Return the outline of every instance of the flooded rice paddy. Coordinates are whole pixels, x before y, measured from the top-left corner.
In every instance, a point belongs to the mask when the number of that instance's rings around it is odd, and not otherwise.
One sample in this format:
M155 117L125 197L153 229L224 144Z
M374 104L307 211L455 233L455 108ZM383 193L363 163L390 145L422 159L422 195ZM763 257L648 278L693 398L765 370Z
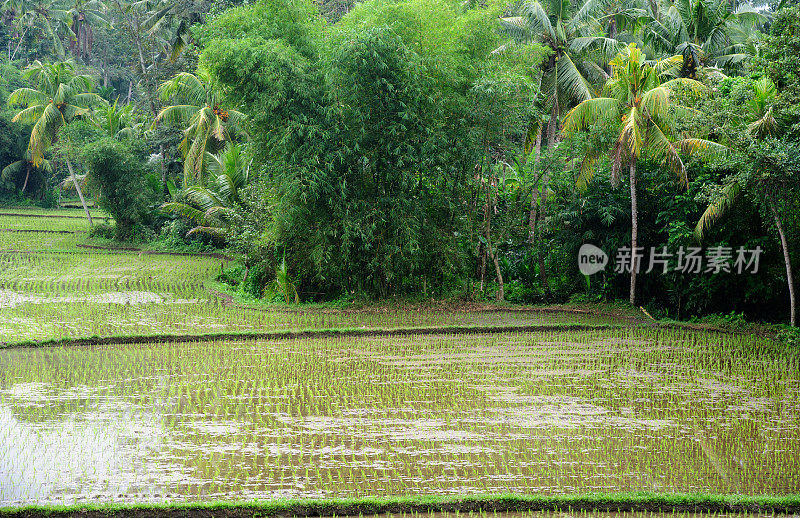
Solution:
M23 503L134 502L292 497L347 497L410 494L558 493L633 490L759 494L789 494L800 490L800 359L796 353L756 339L686 331L631 329L457 336L374 337L62 347L0 350L0 506Z
M213 292L213 281L232 262L208 256L176 256L129 252L110 252L77 248L83 238L77 235L0 232L0 345L25 341L117 336L165 334L172 335L235 332L298 331L311 328L370 328L460 326L522 326L560 324L615 324L629 320L606 315L560 313L443 311L390 309L371 311L276 311L272 308L243 308L231 304ZM21 218L44 229L42 218Z

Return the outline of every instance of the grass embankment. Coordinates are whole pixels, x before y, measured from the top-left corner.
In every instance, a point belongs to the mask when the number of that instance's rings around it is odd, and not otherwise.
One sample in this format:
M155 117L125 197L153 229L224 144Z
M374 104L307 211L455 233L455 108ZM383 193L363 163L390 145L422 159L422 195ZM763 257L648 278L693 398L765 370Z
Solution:
M487 512L553 511L561 510L576 511L638 511L719 513L728 512L789 514L800 512L800 494L783 496L753 496L706 494L665 494L642 492L627 493L595 493L551 496L504 494L485 496L438 496L337 499L278 500L245 502L174 503L152 504L100 504L65 506L30 506L15 508L0 508L0 516L7 518L69 517L78 516L82 518L163 518L170 517L193 518L243 518L271 516L294 517L378 515L383 514L480 511Z
M114 344L135 344L189 342L206 342L224 340L266 340L339 337L375 337L483 334L525 333L548 331L584 331L620 329L625 326L609 324L554 324L550 325L515 326L447 326L412 328L373 329L350 328L314 329L297 331L259 332L233 332L190 334L170 334L99 336L79 338L65 338L45 340L30 340L0 345L0 349L52 346L80 346Z

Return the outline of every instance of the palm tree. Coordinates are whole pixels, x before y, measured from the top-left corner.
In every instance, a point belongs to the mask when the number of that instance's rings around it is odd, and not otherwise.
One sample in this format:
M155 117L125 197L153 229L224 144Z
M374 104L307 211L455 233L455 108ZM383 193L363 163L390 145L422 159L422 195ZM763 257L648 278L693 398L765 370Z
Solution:
M730 210L735 206L736 202L746 191L756 195L772 217L779 239L784 259L790 302L790 325L796 327L796 300L790 252L787 238L778 208L778 200L787 189L793 189L780 174L775 174L775 164L767 163L761 156L750 162L759 164L754 168L756 175L734 175L728 179L719 197L708 206L699 220L694 231L695 237L699 242L703 240L707 232L711 228ZM777 90L773 82L766 76L753 83L753 95L744 106L752 122L747 125L747 131L750 137L757 141L764 141L779 134L778 122L773 117L773 104L777 97ZM779 149L783 147L778 140L775 147Z
M239 193L248 184L249 178L250 163L246 163L239 145L228 146L219 156L208 153L209 170L213 176L207 187L196 185L189 186L183 193L186 202L173 202L162 204L161 209L168 214L187 218L196 225L186 234L204 233L221 239L225 238L240 201Z
M506 34L512 37L515 44L542 43L552 51L547 60L542 66L540 90L543 95L543 111L550 114L547 122L540 117L533 120L529 127L525 145L526 153L534 148L534 175L539 162L543 133L546 134L547 147L552 150L559 132L559 123L563 110L572 104L592 98L593 88L589 80L591 76L602 77L606 74L602 67L617 51L619 43L615 38L617 16L610 16L608 20L595 18L598 13L607 12L611 0L588 0L572 17L569 0L526 0L519 5L516 16L501 18L501 26ZM537 222L545 219L549 186L549 175L544 174L532 197L530 214L531 242L533 246ZM549 289L544 263L544 256L540 254L539 265L541 280L547 294ZM496 53L504 52L511 45L507 44L497 49ZM606 26L609 36L598 36L604 32L604 21Z
M165 51L171 61L175 61L191 41L191 26L197 23L201 23L211 4L208 0L143 0L149 2L150 12L148 18L142 23L142 27L152 37L157 37L162 40Z
M601 60L617 53L619 42L612 37L583 34L589 32L597 34L597 20L591 16L601 7L600 3L589 3L574 16L570 17L570 5L568 0L547 0L545 5L538 0L526 0L519 6L517 16L502 18L501 24L505 32L518 43L541 42L553 51L543 66L541 90L545 97L545 108L551 113L547 129L548 146L553 146L559 130L558 125L563 110L573 102L579 102L589 99L593 96L592 86L588 78L589 72L600 73L601 69L595 62L584 60L586 51L593 50Z
M109 23L105 15L106 5L100 0L74 0L71 4L66 5L64 9L69 23L69 47L75 57L83 59L89 56L93 42L93 27Z
M134 104L129 104L119 105L119 98L113 104L107 105L103 105L96 113L99 125L105 131L107 135L121 140L131 138L142 133L143 129L143 123L138 120L138 115L134 108Z
M60 129L74 120L91 116L91 105L104 103L104 100L92 91L94 84L89 76L75 73L74 65L70 62L56 62L49 65L37 61L24 72L24 77L32 83L33 88L18 88L8 97L8 104L25 107L11 120L33 124L27 152L33 165L38 168L43 164L45 151L57 140ZM75 177L71 162L67 155L66 164L90 224L92 219L81 190Z
M21 191L24 195L29 183L31 173L38 169L42 171L52 172L52 166L49 160L43 160L41 164L38 168L34 165L30 157L30 153L26 149L25 157L21 160L16 161L9 164L0 172L0 176L4 181L15 183L15 179L19 177L24 170L25 176Z
M659 160L673 171L684 186L688 184L685 166L680 155L681 151L689 153L723 148L717 144L701 139L676 139L675 120L675 109L680 107L671 98L672 89L678 85L696 90L704 88L702 84L690 79L680 78L663 81L664 70L673 68L675 62L667 60L650 65L643 52L632 43L611 62L612 76L606 83L605 89L609 96L586 100L571 110L564 120L564 133L571 134L598 123L614 129L618 137L610 149L590 148L582 164L579 179L579 187L584 187L593 174L593 166L605 151L610 151L612 185L619 185L619 172L624 166L628 166L631 198L631 253L636 254L638 242L638 213L636 183L637 161L645 151L651 158ZM629 299L631 304L635 304L636 288L636 261L632 258Z
M221 107L221 95L213 83L209 73L203 69L199 69L197 75L184 72L163 83L159 88L161 99L165 101L176 98L184 103L163 108L156 117L153 126L160 121L172 124L188 125L184 131L184 138L179 147L184 157L184 172L186 184L191 180L202 183L203 173L206 167L207 157L223 148L226 141L231 141L233 136L241 131L241 125L245 118L243 113L233 110L227 110Z
M19 42L10 59L14 58L21 44L25 34L32 28L38 28L51 40L55 54L62 60L65 56L61 33L69 29L69 16L66 10L55 0L6 0L4 6L16 13L18 27L22 29Z
M696 78L697 70L707 65L726 66L740 63L749 57L747 50L747 36L755 31L754 24L766 22L766 16L758 11L748 2L733 2L729 0L661 0L652 3L650 15L644 17L644 39L655 48L668 53L675 53L684 57L682 77Z

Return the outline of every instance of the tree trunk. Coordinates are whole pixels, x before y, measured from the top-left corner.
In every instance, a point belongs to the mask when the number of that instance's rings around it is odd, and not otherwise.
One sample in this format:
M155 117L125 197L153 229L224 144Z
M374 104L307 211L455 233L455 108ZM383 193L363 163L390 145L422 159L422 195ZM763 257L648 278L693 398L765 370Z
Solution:
M553 99L553 105L551 111L550 119L548 122L548 149L552 150L555 143L559 127L560 109L558 101L557 96Z
M494 265L498 284L498 290L496 294L496 301L504 301L504 284L498 261L497 256L493 251L491 245L490 230L491 232L491 215L494 208L494 203L492 193L492 183L491 178L487 180L487 199L485 207L485 233L487 252Z
M546 215L547 193L549 182L549 175L545 174L541 174L541 188L539 212L539 220L543 225ZM547 274L545 266L543 247L539 245L538 254L538 261L540 281L547 297L549 297L551 293ZM543 230L540 230L539 235L540 242L543 237Z
M159 144L159 152L161 156L161 168L162 192L164 200L166 200L168 195L167 179L166 158L164 146L163 144Z
M480 288L479 287L481 295L484 293L485 275L486 253L482 244L479 246L480 262L479 266Z
M67 158L66 162L69 172L83 207L87 217L90 227L93 225L92 217L86 204L84 197L77 179L74 174L69 158Z
M638 235L638 212L636 188L636 158L632 156L630 159L630 182L631 204L632 230L631 228L631 269L630 284L629 301L631 305L635 304L636 296L637 257Z
M26 190L29 179L30 173L30 162L26 161L26 174L24 182L22 189L22 193L24 194Z
M539 185L534 185L530 207L529 218L529 242L533 247L535 244L535 234L537 223L537 215L539 195ZM538 170L538 165L541 151L542 133L541 124L537 132L535 147L535 153L533 173L535 179Z
M534 186L530 205L529 216L529 237L528 239L529 243L532 247L535 246L535 240L537 221L537 211L539 195L539 191L538 186Z
M502 274L499 266L499 262L497 258L497 255L493 253L490 242L487 247L488 252L494 264L498 283L498 290L496 296L496 301L504 301L504 284Z
M790 326L796 327L796 303L792 269L788 243L779 215L773 200L770 200L769 203L779 235L785 264L786 274L789 291L790 301Z
M24 37L27 32L28 29L26 28L20 37L20 40L15 48L14 52L9 57L9 61L13 61L16 55L16 54L20 47Z

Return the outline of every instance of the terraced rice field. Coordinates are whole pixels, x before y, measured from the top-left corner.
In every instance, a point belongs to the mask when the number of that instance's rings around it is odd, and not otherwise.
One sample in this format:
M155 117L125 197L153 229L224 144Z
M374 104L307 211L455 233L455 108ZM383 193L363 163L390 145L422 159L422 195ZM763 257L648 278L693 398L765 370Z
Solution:
M81 248L86 234L76 233L69 234L37 232L42 230L87 228L85 220L72 218L7 216L9 226L24 227L31 232L0 231L0 343L71 338L163 334L171 335L234 332L294 331L310 328L352 327L357 328L430 327L452 325L528 325L566 323L609 324L619 322L616 318L607 316L540 313L491 313L392 311L370 312L278 312L239 308L226 304L207 289L207 284L231 263L227 260L204 256L164 255L125 251L109 251Z
M81 235L65 234L73 248L51 250L32 239L27 250L0 251L0 342L103 336L202 334L211 332L354 328L593 324L599 328L392 336L315 336L267 340L245 339L128 343L0 349L0 505L273 499L279 497L349 497L418 494L480 494L504 492L556 494L596 491L708 492L746 494L791 494L800 491L800 352L761 338L633 325L614 317L564 313L387 311L379 312L268 311L225 304L206 287L227 261L215 258L95 251L77 248ZM643 514L593 513L599 518L645 518Z
M796 353L775 356L769 344L685 331L612 330L457 336L351 338L116 345L5 350L0 355L0 472L10 474L0 486L0 501L7 504L24 502L133 501L369 496L406 494L563 493L634 490L760 494L786 494L800 487L800 366Z

